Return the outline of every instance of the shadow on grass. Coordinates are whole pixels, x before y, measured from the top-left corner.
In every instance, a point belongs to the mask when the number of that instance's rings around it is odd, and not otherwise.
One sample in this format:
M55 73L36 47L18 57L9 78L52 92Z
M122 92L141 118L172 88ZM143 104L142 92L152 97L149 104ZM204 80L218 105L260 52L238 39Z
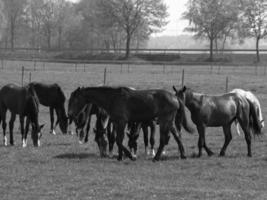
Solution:
M80 159L95 158L99 158L99 155L98 155L91 153L64 153L66 154L61 154L53 157L53 158L60 159Z

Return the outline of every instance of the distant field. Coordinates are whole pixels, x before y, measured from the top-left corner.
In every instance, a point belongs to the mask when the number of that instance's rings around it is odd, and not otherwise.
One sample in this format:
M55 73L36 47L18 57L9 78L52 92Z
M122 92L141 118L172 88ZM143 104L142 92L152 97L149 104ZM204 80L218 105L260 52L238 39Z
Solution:
M22 150L18 122L15 127L15 139L16 145L12 147L4 147L0 141L0 187L1 199L152 199L213 199L217 200L228 199L267 199L267 144L266 135L254 138L252 144L253 158L246 158L246 144L243 135L239 137L233 127L233 139L228 148L225 157L221 158L216 155L208 158L204 152L203 158L193 158L192 155L197 152L198 134L190 135L183 131L183 140L188 160L179 160L177 146L172 138L166 149L168 153L160 162L154 163L144 155L144 148L142 136L139 140L139 155L137 161L133 162L127 159L121 162L108 158L101 159L92 133L89 144L79 145L75 136L59 134L55 136L49 134L49 126L48 109L41 106L40 123L46 123L45 130L41 141L42 147L33 149L32 142L29 137L27 148ZM35 68L33 62L4 62L4 70L0 70L0 86L9 83L21 84L21 66L25 66L24 84L29 83L29 72L31 72L31 81L57 82L63 89L68 99L71 92L79 86L92 86L102 84L104 79L104 69L107 68L106 85L121 85L132 86L140 89L145 88L163 88L171 91L172 85L180 86L182 70L185 69L185 84L197 91L212 94L225 93L226 77L229 77L228 89L241 88L253 91L259 98L261 102L265 119L267 114L267 75L264 67L246 66L235 67L231 66L195 66L131 65L113 65L109 64L97 65L90 64L82 65L51 63L36 63ZM224 141L222 130L218 128L207 128L207 143L215 153L219 153ZM157 132L156 146L158 146L158 130Z

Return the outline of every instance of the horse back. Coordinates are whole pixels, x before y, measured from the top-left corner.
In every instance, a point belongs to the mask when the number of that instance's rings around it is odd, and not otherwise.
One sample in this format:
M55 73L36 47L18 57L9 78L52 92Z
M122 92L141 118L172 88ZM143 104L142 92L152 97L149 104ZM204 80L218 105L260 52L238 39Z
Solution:
M58 84L54 83L55 84L48 84L36 82L33 82L29 84L29 85L33 86L35 90L39 100L42 105L50 107L57 107L63 105L64 105L66 99L64 94L61 88Z
M164 90L129 90L128 89L127 94L123 95L125 96L124 100L123 99L120 101L126 101L124 102L125 106L120 108L123 110L126 110L126 112L129 116L129 120L138 121L144 121L153 119L157 117L157 118L167 114L175 111L179 108L179 104L177 99L176 96L169 92ZM123 103L122 103L118 105L123 105Z

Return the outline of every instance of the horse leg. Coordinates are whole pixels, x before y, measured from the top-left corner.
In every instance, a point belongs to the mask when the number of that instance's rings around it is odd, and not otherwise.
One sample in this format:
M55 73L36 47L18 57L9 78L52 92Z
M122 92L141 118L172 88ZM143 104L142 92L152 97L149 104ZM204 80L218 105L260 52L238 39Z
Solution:
M27 147L25 146L27 145L23 146L25 145L23 144L27 144L26 139L26 134L24 132L24 116L20 115L19 119L20 117L20 126L22 138L23 147Z
M26 119L25 134L25 136L22 142L22 146L25 147L27 146L27 136L29 129L30 121L28 117Z
M235 120L236 129L239 136L241 135L240 130L240 126L238 122L238 120Z
M86 144L88 141L89 133L91 121L91 115L89 115L88 118L86 126L86 131L84 141Z
M151 152L152 156L155 156L154 143L155 145L155 127L156 125L153 121L152 124L150 126L150 138Z
M118 161L121 161L122 159L122 153L126 153L124 154L132 160L136 160L135 159L130 152L123 144L124 134L125 134L124 132L126 127L126 123L124 122L119 122L118 124L117 122L116 129L117 134L116 138L116 142L118 147Z
M170 130L173 135L176 142L177 142L178 146L181 156L182 159L186 159L184 148L183 144L182 144L180 132L178 132L178 131L175 127L175 125L173 125Z
M56 133L54 129L54 108L53 107L49 107L50 115L50 119L51 123L50 128L50 134L56 135Z
M113 148L115 141L115 132L114 128L112 131L111 123L109 121L107 129L107 134L109 145L109 156L112 157L113 155Z
M11 114L11 118L9 122L9 126L10 138L10 145L14 145L13 131L14 123L14 122L16 118L16 114L12 113Z
M164 150L164 147L168 141L169 133L170 129L167 124L168 123L162 122L160 124L160 142L159 147L155 156L153 159L153 161L158 161L161 155L163 150Z
M205 140L205 126L201 125L198 125L197 128L199 135L198 146L199 150L198 157L201 157L202 155L202 147L204 147L208 155L209 156L213 155L213 153L207 146Z
M143 140L144 138L145 150L146 155L149 155L150 153L148 149L147 150L148 144L148 128L146 124L142 123L142 129L144 137Z
M247 145L247 153L248 151L247 155L248 157L252 157L251 146L251 130L249 126L249 120L247 120L249 119L245 120L245 122L240 120L239 123L240 124L245 136L245 138ZM246 121L248 123L245 123Z
M231 126L231 124L225 126L223 126L223 130L225 137L225 141L223 146L220 152L220 156L224 156L225 154L226 149L232 139Z
M7 127L6 120L6 113L7 109L6 108L2 108L1 113L2 122L3 136L3 140L4 146L7 146L7 142L6 131L6 125Z

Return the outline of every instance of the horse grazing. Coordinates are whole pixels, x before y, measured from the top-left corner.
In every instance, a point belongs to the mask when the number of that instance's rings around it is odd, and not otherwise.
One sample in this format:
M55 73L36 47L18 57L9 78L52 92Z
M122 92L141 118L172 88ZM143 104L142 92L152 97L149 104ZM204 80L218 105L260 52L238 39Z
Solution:
M75 99L72 94L69 100L68 109L69 123L71 124L73 120L76 126L76 132L79 138L79 143L88 142L88 137L90 128L91 118L92 115L96 115L96 127L94 128L95 136L95 140L98 145L101 157L105 157L106 155L107 142L105 138L105 134L107 133L107 135L109 143L109 152L111 156L113 148L114 140L114 132L111 131L110 126L109 117L105 111L103 109L99 108L94 104L88 104L86 103L84 98L82 97ZM83 130L86 128L86 131Z
M123 144L124 135L124 131L128 122L139 122L157 119L160 126L160 144L157 152L153 160L155 161L159 160L161 154L169 138L169 132L171 131L179 147L182 158L185 158L184 152L184 148L179 135L177 134L177 130L175 126L175 118L177 111L180 115L185 116L184 106L176 97L176 96L169 92L164 90L134 90L124 87L94 87L80 88L80 87L73 91L71 95L74 99L82 97L86 100L87 103L92 103L106 110L110 117L116 131L116 141L118 148L118 160L122 160L123 153L128 157L133 160L135 159L129 151ZM187 126L186 117L184 117L179 123L185 122L183 124ZM191 130L190 127L185 126L186 130Z
M261 127L262 129L264 126L264 120L262 114L261 106L259 101L258 99L252 92L243 90L244 89L233 89L233 90L229 92L232 93L236 93L251 101L254 105L256 109L257 113L258 120L260 121ZM235 121L237 132L240 136L240 128L239 128L240 126L237 120Z
M202 154L202 148L203 146L209 156L213 155L213 153L207 146L205 140L205 131L206 127L218 127L222 126L225 137L225 141L223 146L220 152L220 156L224 156L226 149L232 138L231 128L231 124L237 119L242 128L244 132L247 145L248 156L251 157L252 156L251 149L251 127L254 131L253 133L258 135L261 134L261 129L260 124L257 117L256 110L254 104L250 100L243 97L235 93L229 93L219 96L211 96L194 92L184 86L182 89L178 90L173 86L174 91L175 91L178 98L182 99L186 106L190 110L192 121L196 124L199 135L199 139L198 144L199 152L198 156L200 157Z
M32 138L34 146L39 146L40 142L39 140L41 136L41 130L44 125L39 126L38 117L39 111L38 107L39 103L35 91L33 87L29 85L25 87L20 87L14 84L7 84L1 88L0 93L0 117L2 121L2 125L4 138L4 145L7 146L6 129L6 113L8 109L11 113L11 118L9 123L10 135L10 144L14 146L13 131L14 122L16 118L16 114L18 114L20 119L20 124L23 146L26 147L27 143L27 132L24 131L24 118L27 117L27 120L31 123L32 127Z
M143 136L145 147L145 151L146 155L150 155L155 156L155 152L154 147L155 141L154 134L155 136L156 123L154 120L150 120L152 121L138 123L136 122L130 122L128 125L128 132L127 134L129 139L128 142L128 146L132 153L133 152L136 156L137 150L137 140L140 134L141 129L142 129L144 137ZM148 128L150 128L150 150L149 152L148 145Z
M64 94L62 90L58 84L48 84L36 82L33 82L29 83L29 86L34 88L38 97L40 104L46 107L49 107L50 115L50 123L51 121L50 129L50 133L55 134L56 134L55 130L54 130L56 125L59 124L59 126L63 134L66 134L67 132L68 125L68 121L64 105L66 99ZM54 124L54 111L56 111L57 119L55 126Z

